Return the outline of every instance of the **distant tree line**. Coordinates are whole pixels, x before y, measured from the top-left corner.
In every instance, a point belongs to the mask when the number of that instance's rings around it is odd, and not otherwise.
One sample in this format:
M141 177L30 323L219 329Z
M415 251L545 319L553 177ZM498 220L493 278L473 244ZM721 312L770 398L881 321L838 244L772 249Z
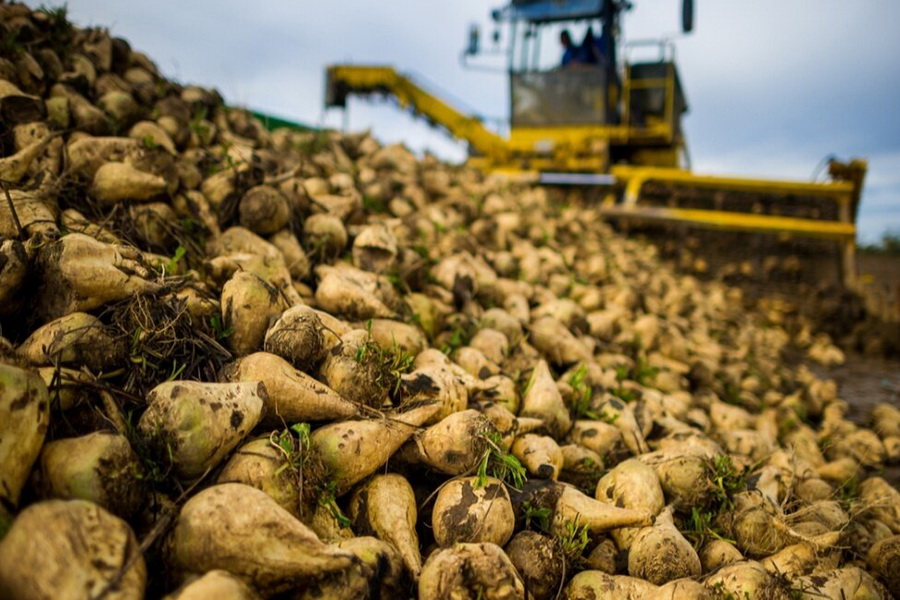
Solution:
M879 243L869 244L860 244L859 250L866 253L896 256L900 256L900 230L887 230L882 235Z

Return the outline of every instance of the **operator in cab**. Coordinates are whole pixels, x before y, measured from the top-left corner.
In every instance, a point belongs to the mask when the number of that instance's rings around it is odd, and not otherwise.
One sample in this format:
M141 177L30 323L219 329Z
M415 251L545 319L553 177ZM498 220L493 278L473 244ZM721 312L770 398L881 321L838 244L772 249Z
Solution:
M608 65L608 58L606 54L607 41L605 37L606 32L605 28L600 38L594 37L593 28L588 26L584 39L579 49L584 63L594 65L599 65L605 67Z
M580 45L576 45L572 40L570 32L566 29L560 33L560 42L563 47L563 53L561 61L561 67L566 67L579 64L607 66L607 57L605 53L605 41L603 37L597 38L594 36L592 27L588 27L584 39Z
M563 30L560 34L560 42L563 47L563 53L561 61L561 66L564 67L581 62L581 48L575 45L568 30Z

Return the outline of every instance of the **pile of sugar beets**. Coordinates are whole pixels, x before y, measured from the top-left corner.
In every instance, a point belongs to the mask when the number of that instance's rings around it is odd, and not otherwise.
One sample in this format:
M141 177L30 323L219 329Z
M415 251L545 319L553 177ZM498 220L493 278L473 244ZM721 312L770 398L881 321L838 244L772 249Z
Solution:
M900 410L884 403L871 412L870 429L850 422L834 381L819 379L802 363L786 366L785 351L801 348L819 362L840 361L840 351L808 326L786 328L777 304L746 311L738 290L676 274L659 261L653 248L615 235L593 207L559 193L496 181L359 135L265 129L245 111L226 107L216 92L166 81L150 60L104 30L72 28L62 10L32 10L22 4L0 4L3 51L0 60L0 180L0 597L7 598L546 598L900 598L900 492L876 473L900 456Z

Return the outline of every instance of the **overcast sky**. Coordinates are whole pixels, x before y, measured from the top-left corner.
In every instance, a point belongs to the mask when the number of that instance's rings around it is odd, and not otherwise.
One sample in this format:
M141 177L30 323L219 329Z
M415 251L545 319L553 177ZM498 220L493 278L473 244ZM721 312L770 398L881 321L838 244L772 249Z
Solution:
M669 37L676 41L676 56L690 108L685 124L694 171L717 174L745 174L808 180L826 155L868 158L870 167L858 223L862 241L877 241L886 229L900 230L900 35L900 0L696 0L695 32L686 38L678 35L680 0L632 0L636 8L626 15L623 28L628 40ZM388 64L408 73L462 107L485 117L506 118L508 88L504 75L464 70L458 61L470 23L481 23L486 42L492 28L488 12L503 3L474 0L311 1L237 0L68 0L69 17L80 26L102 26L129 40L134 48L146 52L169 78L218 88L229 102L311 124L341 125L341 112L322 113L324 66L331 63ZM350 130L369 128L384 142L404 141L415 150L429 149L450 160L462 160L465 147L390 105L359 100L351 102L348 121Z

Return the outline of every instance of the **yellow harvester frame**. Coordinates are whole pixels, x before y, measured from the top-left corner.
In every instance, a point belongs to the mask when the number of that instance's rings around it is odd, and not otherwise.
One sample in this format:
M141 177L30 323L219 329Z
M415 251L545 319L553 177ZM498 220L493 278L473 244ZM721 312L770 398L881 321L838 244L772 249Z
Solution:
M621 86L622 124L542 127L512 127L508 140L489 130L475 117L466 115L415 83L412 79L387 66L334 65L327 68L326 106L345 106L346 96L381 93L394 96L400 105L445 128L454 137L468 142L473 153L467 164L482 170L540 183L548 172L595 176L593 182L619 191L620 202L604 203L603 212L608 217L684 224L702 228L809 237L835 241L842 247L842 278L846 286L855 286L855 219L867 163L859 159L844 163L833 161L830 166L831 182L815 183L701 175L678 167L684 145L675 104L677 77L673 63L666 66L664 77L638 80L631 78L631 66L626 64ZM727 192L749 192L784 198L785 203L800 195L836 203L837 219L816 219L736 211L723 204L711 210L650 205L643 200L642 191L648 182ZM665 107L662 115L635 126L630 115L632 92L654 88L665 90ZM610 164L611 149L629 153L629 164Z

